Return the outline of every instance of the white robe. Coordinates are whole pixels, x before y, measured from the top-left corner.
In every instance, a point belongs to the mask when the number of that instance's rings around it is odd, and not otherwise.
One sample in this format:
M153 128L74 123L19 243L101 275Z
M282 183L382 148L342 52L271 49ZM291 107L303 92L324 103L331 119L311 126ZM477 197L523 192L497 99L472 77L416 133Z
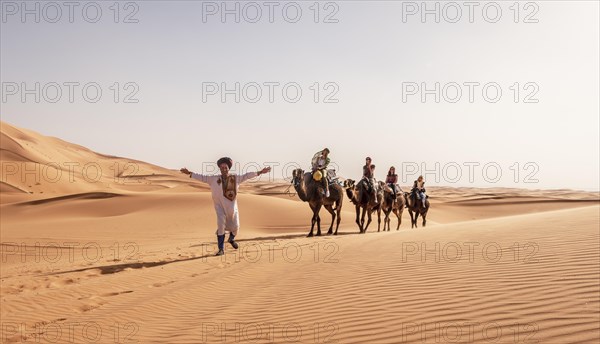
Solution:
M237 197L232 201L226 198L223 194L223 190L222 185L217 181L221 179L221 175L210 175L210 176L194 173L192 173L190 177L208 184L211 189L213 202L217 217L217 226L216 235L224 235L225 231L229 231L236 236L240 226L239 219L239 215L237 203ZM236 175L236 194L240 184L259 175L255 172L249 172L243 175Z

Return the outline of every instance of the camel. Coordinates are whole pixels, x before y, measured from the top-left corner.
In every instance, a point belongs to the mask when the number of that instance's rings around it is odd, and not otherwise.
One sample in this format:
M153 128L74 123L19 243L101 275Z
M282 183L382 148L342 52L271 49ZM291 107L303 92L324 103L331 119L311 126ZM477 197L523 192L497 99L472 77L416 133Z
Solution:
M324 197L323 193L324 189L322 183L314 181L310 172L305 173L299 168L293 171L292 183L300 199L304 202L308 202L313 214L310 233L307 236L312 238L315 225L317 225L317 232L316 236L321 236L320 218L319 213L322 206L332 215L332 221L327 234L337 235L339 226L341 219L341 211L344 197L342 187L336 183L329 185L330 197ZM333 232L334 221L336 224L335 232Z
M426 197L425 203L425 207L422 206L422 202L415 197L414 199L408 191L404 193L405 202L407 206L411 219L411 228L417 228L417 220L420 214L423 218L422 225L424 228L426 225L426 219L427 213L430 207L429 201ZM415 215L413 219L413 212Z
M344 185L347 195L355 206L356 212L356 222L361 233L366 233L368 227L372 220L372 212L377 211L378 221L378 231L380 230L381 218L381 205L383 194L381 190L376 194L377 200L376 204L372 193L369 193L367 189L367 181L362 181L355 185L355 181L351 179L344 180ZM366 225L365 224L365 214L367 214L368 218ZM362 207L362 217L360 213Z
M390 213L393 212L397 217L398 221L397 228L398 231L401 224L403 211L405 206L405 199L403 194L399 192L396 194L396 198L394 198L393 191L390 186L384 183L385 182L380 182L380 188L384 191L382 203L381 207L383 211L384 215L384 224L383 231L385 231L387 226L387 230L390 231L390 224L391 220L390 217Z

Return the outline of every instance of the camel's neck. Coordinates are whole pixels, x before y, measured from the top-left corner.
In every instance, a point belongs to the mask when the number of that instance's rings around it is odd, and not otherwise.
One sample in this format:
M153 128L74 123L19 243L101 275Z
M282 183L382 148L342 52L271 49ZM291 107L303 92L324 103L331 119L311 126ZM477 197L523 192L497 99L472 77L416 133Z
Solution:
M305 202L309 201L308 194L307 196L305 185L303 176L299 177L302 178L299 182L294 184L294 187L300 199L304 202Z
M346 193L351 202L356 205L358 204L358 201L355 195L355 191L351 188L347 188L346 191Z

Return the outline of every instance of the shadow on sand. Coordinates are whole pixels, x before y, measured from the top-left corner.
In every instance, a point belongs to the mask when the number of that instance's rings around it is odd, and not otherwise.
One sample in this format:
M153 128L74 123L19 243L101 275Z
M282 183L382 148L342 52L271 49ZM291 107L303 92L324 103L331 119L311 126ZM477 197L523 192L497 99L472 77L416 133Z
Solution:
M99 270L101 274L112 274L121 272L127 269L135 269L150 268L175 263L210 258L219 259L226 256L215 256L213 251L212 253L200 256L178 259L147 262L140 262L116 264L111 265L93 266L78 269L68 270L42 274L42 276L58 275L95 270ZM287 234L285 235L259 237L235 240L241 242L268 241L305 238L308 237L304 234ZM211 246L217 243L202 243L200 244L190 245L190 247L194 247ZM350 235L357 235L361 233L338 233L337 236ZM334 237L335 236L326 234L320 237ZM312 237L315 238L321 238L319 237Z

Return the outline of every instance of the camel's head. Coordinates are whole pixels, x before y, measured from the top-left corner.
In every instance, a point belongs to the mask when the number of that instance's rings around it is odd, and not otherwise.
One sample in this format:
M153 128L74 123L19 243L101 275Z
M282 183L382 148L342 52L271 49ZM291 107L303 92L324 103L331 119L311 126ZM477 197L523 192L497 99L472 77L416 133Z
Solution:
M383 182L384 181L379 181L379 189L386 193L393 193L393 191L390 186Z
M385 191L381 185L380 185L377 191L377 195L381 197L383 197L385 193ZM392 190L390 189L389 189L390 191Z
M344 188L349 189L353 189L355 186L355 181L351 179L345 179L343 183Z
M292 180L291 182L296 186L298 186L303 178L304 172L301 168L296 168L298 169L293 170L292 175Z
M343 187L345 188L347 196L354 202L355 185L355 181L351 179L345 179L343 183Z

